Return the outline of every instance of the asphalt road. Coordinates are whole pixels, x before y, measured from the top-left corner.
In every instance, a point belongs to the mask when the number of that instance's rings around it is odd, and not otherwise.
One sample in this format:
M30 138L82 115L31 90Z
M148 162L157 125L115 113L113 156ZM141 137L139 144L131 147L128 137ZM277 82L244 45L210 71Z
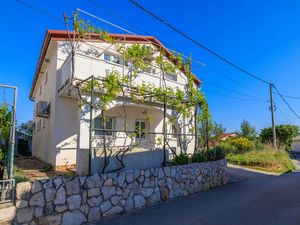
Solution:
M300 225L300 172L296 172L277 176L266 175L237 169L228 169L232 182L222 187L199 193L186 197L175 199L171 201L146 208L130 213L107 219L103 219L99 222L93 224L110 225L261 225Z

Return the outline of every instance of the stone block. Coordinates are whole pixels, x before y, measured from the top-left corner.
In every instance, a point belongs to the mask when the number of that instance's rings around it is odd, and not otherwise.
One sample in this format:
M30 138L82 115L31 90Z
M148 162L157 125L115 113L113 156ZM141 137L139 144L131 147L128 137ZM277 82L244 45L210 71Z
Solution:
M79 210L75 210L77 211L71 211L73 212L68 211L63 214L62 223L60 224L65 225L80 225L88 220L86 219L85 215Z

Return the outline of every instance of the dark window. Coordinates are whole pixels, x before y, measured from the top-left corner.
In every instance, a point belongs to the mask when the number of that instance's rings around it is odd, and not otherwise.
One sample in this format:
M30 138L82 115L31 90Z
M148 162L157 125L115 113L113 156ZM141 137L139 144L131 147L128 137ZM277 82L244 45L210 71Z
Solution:
M165 75L166 79L174 81L177 81L177 75L173 73L168 73Z
M95 135L103 135L105 130L105 134L110 136L112 135L113 123L113 119L109 117L105 117L104 119L100 117L96 117L94 121ZM97 130L98 129L100 130Z
M177 138L177 129L175 125L172 125L172 136L173 138Z
M112 60L114 63L121 64L121 62L120 58L113 56L113 60Z
M141 121L136 121L135 124L135 128L136 138L145 138L145 130L146 126L145 122Z
M104 53L104 60L107 61L111 61L111 56L108 54Z
M45 83L44 83L46 86L48 79L48 72L47 70L45 77Z

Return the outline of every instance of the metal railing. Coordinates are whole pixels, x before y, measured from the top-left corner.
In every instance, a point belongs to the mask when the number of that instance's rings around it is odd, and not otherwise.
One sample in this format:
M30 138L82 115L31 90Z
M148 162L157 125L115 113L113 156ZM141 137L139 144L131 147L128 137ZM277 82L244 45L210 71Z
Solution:
M15 198L15 180L13 179L10 179L6 180L0 180L0 204L5 203L13 203Z

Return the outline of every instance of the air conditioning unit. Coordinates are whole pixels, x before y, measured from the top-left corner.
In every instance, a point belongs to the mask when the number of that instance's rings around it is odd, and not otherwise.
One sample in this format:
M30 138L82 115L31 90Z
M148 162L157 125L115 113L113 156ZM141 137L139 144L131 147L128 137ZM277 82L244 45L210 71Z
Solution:
M47 103L49 102L43 101L38 101L37 105L36 106L36 115L39 117L48 117L50 112L50 104Z

